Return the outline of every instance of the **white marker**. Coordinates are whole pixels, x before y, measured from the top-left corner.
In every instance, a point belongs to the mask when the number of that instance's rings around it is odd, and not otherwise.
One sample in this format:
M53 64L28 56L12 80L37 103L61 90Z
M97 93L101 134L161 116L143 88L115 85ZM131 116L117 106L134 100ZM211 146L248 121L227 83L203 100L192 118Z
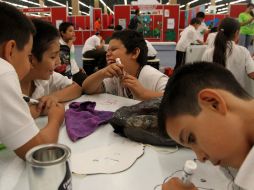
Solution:
M23 99L28 103L34 104L38 104L40 102L38 100L30 98L29 96L23 95Z
M120 58L116 58L116 63L118 64L122 64ZM123 76L127 75L126 74L126 73L123 69Z
M181 179L183 183L187 185L190 184L191 180L191 178L194 172L197 168L197 166L196 162L195 162L192 160L187 160L185 163Z
M122 64L120 58L116 58L116 63L118 64Z

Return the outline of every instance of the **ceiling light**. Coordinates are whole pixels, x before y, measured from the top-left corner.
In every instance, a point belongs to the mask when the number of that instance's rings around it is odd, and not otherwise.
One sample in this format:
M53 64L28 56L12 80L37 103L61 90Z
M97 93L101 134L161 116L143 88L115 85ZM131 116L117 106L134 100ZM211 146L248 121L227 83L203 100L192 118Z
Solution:
M101 3L105 6L106 6L109 11L113 14L115 13L107 6L103 0L100 0Z
M89 6L85 4L80 1L79 0L79 4L85 7L89 8Z
M21 1L31 4L39 6L41 5L38 3L37 3L27 0L21 0Z
M66 7L67 6L63 4L55 1L53 0L46 0L48 1L56 4L62 6Z
M15 6L15 7L28 8L28 6L24 6L19 4L13 3L7 2L9 1L4 1L5 3Z

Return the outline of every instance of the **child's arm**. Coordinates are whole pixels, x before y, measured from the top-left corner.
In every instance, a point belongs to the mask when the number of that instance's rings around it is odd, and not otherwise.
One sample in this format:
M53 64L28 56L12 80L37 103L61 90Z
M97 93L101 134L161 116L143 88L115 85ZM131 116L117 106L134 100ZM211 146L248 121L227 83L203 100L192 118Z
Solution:
M25 144L22 146L16 149L15 152L17 155L23 159L25 158L25 153L33 147L42 144L52 143L56 143L58 139L59 131L59 130L64 118L64 110L65 112L63 105L59 104L56 105L51 107L50 107L48 111L48 122L46 126L34 137Z
M82 88L76 83L74 81L74 83L66 87L51 94L51 96L57 97L55 98L59 101L57 102L64 102L72 100L77 98L81 96L82 92Z
M102 92L104 92L103 83L102 83L105 78L107 78L118 77L123 76L123 66L124 65L120 64L113 63L91 75L86 78L86 80L84 80L82 87L84 92L88 94L104 93Z

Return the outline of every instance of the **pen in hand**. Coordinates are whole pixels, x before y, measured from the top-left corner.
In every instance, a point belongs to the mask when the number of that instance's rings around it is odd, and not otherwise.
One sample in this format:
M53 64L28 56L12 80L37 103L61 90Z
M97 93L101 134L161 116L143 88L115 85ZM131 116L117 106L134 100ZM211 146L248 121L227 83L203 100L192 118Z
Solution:
M28 103L34 104L38 104L40 102L38 100L30 98L29 96L23 95L23 99Z

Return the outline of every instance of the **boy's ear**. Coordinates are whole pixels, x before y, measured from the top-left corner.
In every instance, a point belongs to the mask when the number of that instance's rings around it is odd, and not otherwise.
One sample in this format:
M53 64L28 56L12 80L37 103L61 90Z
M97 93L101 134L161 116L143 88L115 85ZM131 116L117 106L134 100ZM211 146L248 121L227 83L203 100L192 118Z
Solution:
M226 102L224 98L219 94L217 90L211 89L202 89L198 94L198 100L199 104L202 109L206 108L224 115L226 114L228 110Z
M35 55L29 55L29 61L31 65L31 68L30 69L34 68L35 63L35 59L37 59L33 56Z
M135 48L132 53L132 57L133 59L137 59L140 53L140 49L139 48Z
M6 42L3 46L3 58L10 63L12 63L12 61L14 54L15 49L17 44L16 43L14 40L10 40Z

